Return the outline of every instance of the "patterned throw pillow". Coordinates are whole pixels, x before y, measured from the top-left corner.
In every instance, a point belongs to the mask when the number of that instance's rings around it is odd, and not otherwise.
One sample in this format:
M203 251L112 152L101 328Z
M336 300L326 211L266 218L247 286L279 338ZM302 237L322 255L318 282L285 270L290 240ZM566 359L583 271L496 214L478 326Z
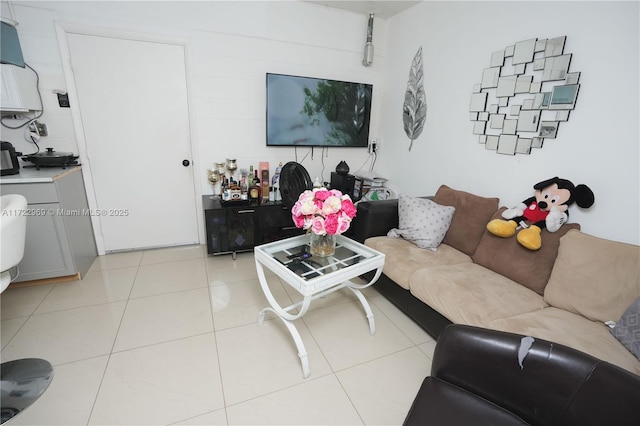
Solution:
M629 350L640 360L640 297L629 306L620 319L611 330L612 334Z
M401 237L424 249L430 249L435 251L442 241L450 225L455 209L454 207L446 206L442 206L428 199L414 198L400 193L398 204L399 227L391 229L386 236L393 238L397 238Z

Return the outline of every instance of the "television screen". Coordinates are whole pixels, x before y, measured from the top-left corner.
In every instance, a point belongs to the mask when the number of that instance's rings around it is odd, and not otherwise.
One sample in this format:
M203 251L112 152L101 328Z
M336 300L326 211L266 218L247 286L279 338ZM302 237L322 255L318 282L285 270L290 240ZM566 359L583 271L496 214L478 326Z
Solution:
M267 136L267 146L301 146L368 147L372 89L372 85L368 84L268 73L267 78L267 114L266 118Z

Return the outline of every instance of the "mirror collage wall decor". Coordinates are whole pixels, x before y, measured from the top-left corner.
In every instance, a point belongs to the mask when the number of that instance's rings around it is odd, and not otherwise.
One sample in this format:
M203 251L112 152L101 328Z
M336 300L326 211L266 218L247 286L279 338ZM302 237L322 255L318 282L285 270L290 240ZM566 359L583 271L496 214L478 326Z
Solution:
M478 135L478 142L488 149L505 155L530 154L533 148L542 148L544 139L556 139L559 123L568 121L570 111L575 108L579 87L580 72L569 72L572 54L564 54L566 36L549 39L528 39L516 43L492 54L489 67L483 70L481 82L474 86L470 102L470 119L473 123L473 134Z

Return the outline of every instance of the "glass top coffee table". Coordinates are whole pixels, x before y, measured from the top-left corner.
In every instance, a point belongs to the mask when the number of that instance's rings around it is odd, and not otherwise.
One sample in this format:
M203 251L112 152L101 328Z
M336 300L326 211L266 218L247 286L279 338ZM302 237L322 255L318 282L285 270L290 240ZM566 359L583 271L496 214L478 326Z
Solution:
M258 324L263 325L265 314L269 311L275 313L284 323L291 335L297 347L303 370L303 377L307 378L310 374L309 363L305 347L293 321L300 318L308 311L311 301L343 288L347 288L354 293L362 305L368 319L370 334L375 334L374 316L366 299L360 290L374 284L379 277L384 265L385 255L362 244L341 235L337 236L336 250L334 255L325 257L309 256L310 235L298 236L254 247L254 254L259 281L270 306L261 310L258 317ZM265 267L277 275L281 280L295 289L303 296L303 300L288 307L281 307L275 299L269 287L264 271ZM358 284L350 281L364 274L376 270L373 278L368 283Z

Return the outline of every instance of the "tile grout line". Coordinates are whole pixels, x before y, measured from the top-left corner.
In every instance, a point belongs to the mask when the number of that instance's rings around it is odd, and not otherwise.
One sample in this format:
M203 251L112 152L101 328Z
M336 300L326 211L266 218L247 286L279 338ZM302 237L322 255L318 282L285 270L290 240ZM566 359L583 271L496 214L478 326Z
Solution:
M419 346L429 342L416 343L420 337L415 333L411 333L407 334L401 326L402 322L397 323L376 303L377 297L384 298L376 292L371 297L367 297L367 300L372 306L377 308L378 315L383 314L378 318L387 318L392 325L399 329L401 334L408 338L411 345L405 348L399 349L388 354L381 355L372 359L368 359L351 366L337 370L330 364L323 349L318 342L317 338L309 327L304 317L302 317L303 323L307 328L312 340L316 345L320 353L331 370L323 374L316 373L307 380L267 392L263 394L254 396L242 401L235 402L229 405L226 397L223 376L223 368L220 356L220 347L218 344L219 333L250 325L251 323L237 325L219 330L216 330L215 323L215 313L213 307L213 286L210 285L210 278L217 276L218 268L210 262L204 254L207 294L209 298L208 304L210 311L211 321L213 328L211 331L203 332L190 336L185 336L171 339L166 341L149 344L138 347L125 349L118 351L114 351L117 339L124 323L124 318L130 301L148 297L167 295L177 293L179 291L173 291L156 295L151 295L139 297L131 297L134 291L136 281L140 276L142 266L149 266L153 267L162 264L176 263L169 260L161 262L146 265L142 265L143 255L140 259L137 266L126 266L129 268L135 267L136 268L129 294L126 299L110 302L106 302L82 306L83 308L93 306L98 306L112 303L125 301L123 312L116 330L109 353L93 356L79 360L66 362L58 365L70 364L91 359L101 358L102 356L107 355L107 359L100 378L98 384L95 388L95 395L91 404L84 405L89 408L86 423L88 424L91 419L104 385L104 381L106 377L110 364L112 355L140 349L146 347L194 338L194 337L207 335L213 331L213 334L218 365L217 365L220 382L221 397L222 407L203 412L178 421L172 424L180 424L188 420L213 413L218 411L224 409L226 424L229 424L229 413L228 409L247 402L265 397L269 395L273 395L283 391L289 389L333 375L338 381L339 385L348 399L352 408L355 410L359 419L362 424L366 424L362 415L367 413L365 409L362 414L356 407L350 395L347 391L344 384L340 379L338 375L353 368L363 365L415 348L429 359L432 359L425 351L421 350ZM29 320L44 302L56 286L54 284L25 321L7 343L8 345ZM322 310L331 308L348 303L354 303L359 306L356 299L351 300L338 300L326 306L321 306L313 310ZM287 298L293 303L291 296L286 290L286 284L283 284L279 277L275 276L284 288ZM417 336L416 340L409 338L409 334ZM201 287L196 289L180 290L180 292L192 290L201 290ZM78 309L76 308L69 308L51 312L58 312L70 309ZM222 269L228 271L234 271L234 268ZM244 282L255 281L254 279L239 281ZM277 317L264 320L269 321L280 318ZM123 268L107 268L108 270L121 269ZM196 258L181 260L195 260ZM96 371L96 377L100 371ZM301 368L298 364L296 368ZM218 413L221 417L222 413Z
M103 385L106 374L108 370L115 345L123 321L130 298L132 292L135 285L135 281L138 275L140 264L142 260L143 254L140 259L136 268L136 273L133 279L133 283L129 291L129 295L125 301L125 304L121 318L112 343L104 369L101 376L100 381L96 390L95 396L91 405L86 423L88 425L93 415L94 410ZM118 269L117 267L112 269Z
M205 253L205 273L207 281L207 293L209 298L208 303L210 308L210 312L215 343L216 354L218 367L218 371L220 379L220 385L222 397L223 407L225 416L226 424L229 425L229 420L227 408L227 404L226 397L224 389L224 384L222 371L221 360L218 343L218 337L216 329L215 324L214 310L212 305L213 301L212 286L210 285L211 281L209 274L209 269L207 266L207 256Z
M30 320L34 315L34 314L47 297L49 296L55 287L61 283L55 283L57 284L52 284L50 289L42 299L35 307L27 317L26 315L26 319L2 348L0 348L0 353L4 351L10 344ZM24 317L18 317L16 318L8 318L4 320L8 320L22 318Z
M321 346L314 335L311 329L305 320L304 321L304 316L301 318L309 332L320 353L321 353L327 364L331 370L331 374L336 380L340 386L352 407L360 420L362 425L365 425L364 419L352 400L339 378L336 370L331 364L328 359ZM336 306L335 304L331 306ZM319 309L324 309L323 307ZM325 377L324 375L320 377Z

